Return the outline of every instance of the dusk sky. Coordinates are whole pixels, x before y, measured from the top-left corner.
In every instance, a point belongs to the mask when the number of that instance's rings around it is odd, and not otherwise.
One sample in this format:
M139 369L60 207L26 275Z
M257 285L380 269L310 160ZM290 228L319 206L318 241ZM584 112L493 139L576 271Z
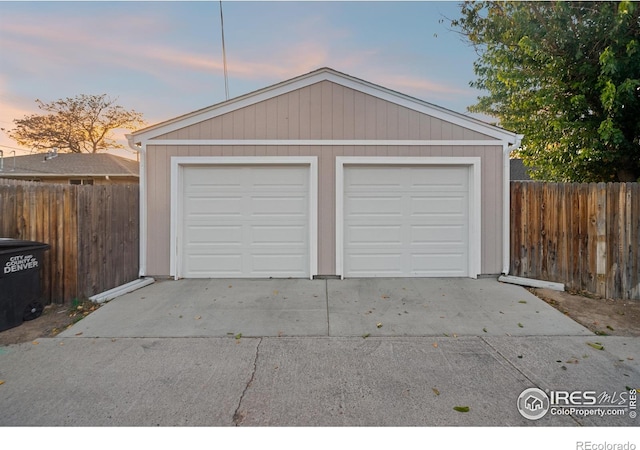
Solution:
M35 99L48 102L81 94L107 94L124 107L142 112L149 125L163 121L225 100L219 1L173 2L10 2L0 1L0 128L12 129L14 119L39 112ZM474 78L473 63L477 57L474 49L449 27L449 19L459 17L459 2L414 1L404 2L339 1L321 2L223 1L223 6L230 98L235 97L323 67L328 67L462 113L480 93L468 86ZM20 147L4 133L0 131L0 147L6 155ZM124 132L116 135L124 143Z

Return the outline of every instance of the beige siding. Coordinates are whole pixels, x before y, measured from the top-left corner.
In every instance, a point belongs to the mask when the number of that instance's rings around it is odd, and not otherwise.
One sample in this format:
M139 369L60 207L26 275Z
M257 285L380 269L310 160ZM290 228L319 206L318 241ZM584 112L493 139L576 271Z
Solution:
M496 145L476 146L267 146L174 146L149 145L147 149L147 192L148 226L147 275L165 276L169 274L170 209L170 157L178 156L317 156L319 176L318 221L318 274L323 275L335 275L335 157L340 156L410 156L481 157L482 195L482 239L481 272L485 274L496 274L502 270L502 147ZM397 108L399 129L400 120L402 108ZM355 123L359 120L357 115L351 115ZM278 109L276 103L274 110L277 115ZM315 94L322 96L321 89ZM389 121L389 113L384 120ZM330 128L335 124L327 124Z
M327 81L323 81L304 88L263 101L229 113L159 136L153 139L341 139L372 140L376 139L443 140L492 140L489 136L444 121L355 90Z

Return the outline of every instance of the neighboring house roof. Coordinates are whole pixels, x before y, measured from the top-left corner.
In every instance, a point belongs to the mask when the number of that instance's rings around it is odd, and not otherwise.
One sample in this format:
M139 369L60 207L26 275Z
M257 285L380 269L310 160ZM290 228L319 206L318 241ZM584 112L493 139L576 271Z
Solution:
M529 168L524 165L522 159L510 159L510 180L515 181L527 181L532 179L529 175Z
M265 100L324 81L329 81L426 114L486 135L495 139L518 146L522 136L515 133L473 118L369 82L325 67L311 72L238 97L150 126L127 135L131 147L142 142L205 120L222 115Z
M105 153L98 154L60 153L51 158L47 158L48 153L39 153L29 155L4 157L2 163L2 170L0 176L4 175L13 177L24 176L52 177L57 176L92 177L99 176L122 177L139 177L139 162Z

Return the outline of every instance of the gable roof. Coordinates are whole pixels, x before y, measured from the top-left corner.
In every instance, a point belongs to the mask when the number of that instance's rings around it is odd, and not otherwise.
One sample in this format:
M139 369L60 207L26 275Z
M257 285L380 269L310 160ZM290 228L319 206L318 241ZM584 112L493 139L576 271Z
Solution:
M3 169L0 174L15 176L109 176L120 176L139 177L139 162L105 153L97 154L59 153L55 157L47 159L47 152L28 155L3 158Z
M443 108L427 102L340 72L330 68L322 68L311 72L267 87L184 115L138 130L126 136L132 144L138 144L144 141L236 110L263 101L324 81L329 81L437 118L484 134L497 140L513 144L519 143L521 137L515 133L462 114Z

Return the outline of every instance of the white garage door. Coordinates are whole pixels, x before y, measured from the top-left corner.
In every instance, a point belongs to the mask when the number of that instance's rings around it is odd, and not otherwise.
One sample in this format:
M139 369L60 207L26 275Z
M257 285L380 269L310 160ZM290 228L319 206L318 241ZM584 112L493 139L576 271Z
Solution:
M185 166L183 170L181 252L179 276L187 278L219 278L309 277L309 166L263 166L221 165L217 166Z
M351 166L344 169L344 277L465 277L469 275L469 166Z

